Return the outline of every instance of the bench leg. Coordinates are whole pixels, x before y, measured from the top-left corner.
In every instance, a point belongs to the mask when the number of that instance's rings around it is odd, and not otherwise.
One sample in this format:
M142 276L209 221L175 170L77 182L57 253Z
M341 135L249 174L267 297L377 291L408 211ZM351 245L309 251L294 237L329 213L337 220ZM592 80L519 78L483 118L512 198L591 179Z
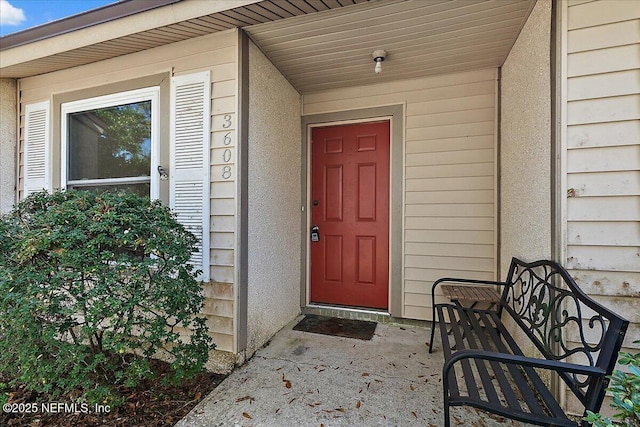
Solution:
M448 382L443 378L444 403L444 414L443 412L444 420L444 427L450 427L450 408L448 394L449 393L447 385L444 383Z
M444 427L450 427L450 408L447 403L444 408Z
M429 353L432 353L433 347L434 336L435 328L435 309L434 311L433 318L431 328L431 332L429 344Z
M432 303L432 319L431 332L429 344L429 353L432 353L434 336L436 317L435 303ZM432 297L433 295L433 290L432 292Z

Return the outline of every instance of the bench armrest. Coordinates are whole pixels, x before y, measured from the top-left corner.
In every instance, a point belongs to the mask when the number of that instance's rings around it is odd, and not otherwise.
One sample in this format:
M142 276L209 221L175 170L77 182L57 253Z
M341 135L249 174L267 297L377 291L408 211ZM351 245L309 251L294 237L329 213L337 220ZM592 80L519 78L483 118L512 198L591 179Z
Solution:
M435 305L435 291L436 287L442 283L448 282L473 284L482 285L501 286L505 286L506 282L491 281L474 279L470 279L454 278L444 277L436 280L432 286L431 292L433 304Z
M602 377L606 376L606 372L598 367L587 366L554 360L540 359L525 356L479 350L465 349L454 352L450 359L445 362L443 369L443 378L447 378L449 372L455 363L463 359L478 359L531 367L570 373Z

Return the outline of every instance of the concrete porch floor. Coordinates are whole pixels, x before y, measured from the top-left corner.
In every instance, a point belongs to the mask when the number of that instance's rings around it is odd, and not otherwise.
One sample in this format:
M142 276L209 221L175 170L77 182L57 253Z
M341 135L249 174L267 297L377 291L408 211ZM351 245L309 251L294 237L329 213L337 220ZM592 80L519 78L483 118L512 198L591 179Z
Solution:
M383 323L378 324L373 338L369 341L321 335L291 330L301 316L276 334L268 345L258 351L248 363L237 369L175 426L184 427L225 426L439 426L443 426L441 371L443 362L439 340L434 343L435 352L429 355L427 344L431 328ZM520 426L524 424L489 416L472 408L452 408L452 426L460 425L477 427Z

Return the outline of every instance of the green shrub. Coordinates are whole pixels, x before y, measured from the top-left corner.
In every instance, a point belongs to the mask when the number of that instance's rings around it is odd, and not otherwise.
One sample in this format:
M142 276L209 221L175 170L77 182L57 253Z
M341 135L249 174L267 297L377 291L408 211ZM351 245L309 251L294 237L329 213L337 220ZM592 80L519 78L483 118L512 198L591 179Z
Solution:
M148 362L149 357L169 358L178 378L193 375L201 370L208 359L208 351L214 348L203 318L198 316L204 301L201 285L196 279L198 272L188 262L198 240L177 222L171 211L160 203L126 193L96 193L70 190L51 193L42 192L33 194L15 206L11 212L0 217L0 370L8 377L25 384L29 389L55 396L65 393L93 403L118 403L112 400L114 387L121 385L134 386L143 378L154 375ZM179 336L180 327L191 331L188 338Z
M613 416L620 422L616 424L610 419L599 414L588 411L588 415L585 419L594 426L599 427L613 427L617 426L630 427L640 427L640 352L634 355L624 352L620 352L620 356L618 362L629 367L629 372L626 373L616 369L610 377L610 383L608 390L612 395L611 407L617 411ZM635 343L640 343L640 341L635 341Z

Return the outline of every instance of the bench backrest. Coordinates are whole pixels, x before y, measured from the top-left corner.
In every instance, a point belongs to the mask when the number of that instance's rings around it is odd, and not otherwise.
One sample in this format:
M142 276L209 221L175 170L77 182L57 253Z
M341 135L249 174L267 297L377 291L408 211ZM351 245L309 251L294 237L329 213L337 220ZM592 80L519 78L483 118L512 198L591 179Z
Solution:
M556 262L546 260L527 263L513 257L502 295L500 310L507 310L546 359L597 367L605 371L609 376L612 372L629 322L584 294L566 270ZM559 374L587 409L595 412L599 410L605 395L608 379L559 372Z

